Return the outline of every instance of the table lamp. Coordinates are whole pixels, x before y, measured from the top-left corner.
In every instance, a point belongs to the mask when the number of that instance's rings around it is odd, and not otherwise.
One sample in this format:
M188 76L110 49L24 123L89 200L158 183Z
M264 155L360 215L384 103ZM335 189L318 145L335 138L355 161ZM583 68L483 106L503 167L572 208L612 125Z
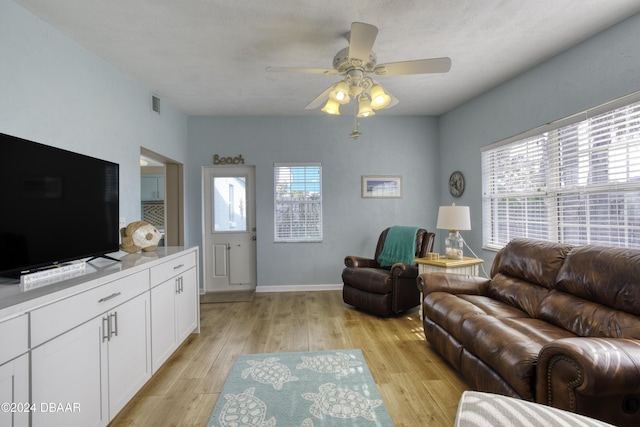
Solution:
M440 206L439 209L436 228L449 230L449 234L445 241L445 258L463 260L463 253L464 239L459 235L459 230L470 230L470 211L468 206L456 206L454 202L451 206Z

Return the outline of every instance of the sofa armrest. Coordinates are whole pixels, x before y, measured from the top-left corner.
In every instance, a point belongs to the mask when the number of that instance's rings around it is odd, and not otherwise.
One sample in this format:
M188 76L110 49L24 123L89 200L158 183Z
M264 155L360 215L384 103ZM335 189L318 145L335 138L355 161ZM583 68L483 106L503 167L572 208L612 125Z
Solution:
M604 338L576 337L557 340L543 347L539 354L537 369L536 401L555 407L576 412L588 414L593 413L594 408L587 407L586 402L613 400L612 408L608 408L611 412L632 410L638 415L640 401L637 396L640 392L640 340L617 338Z
M379 268L379 263L373 259L355 256L346 256L344 261L345 267L364 268L368 267L371 268Z
M485 278L460 274L432 272L433 273L423 273L417 276L417 285L419 290L425 295L434 292L447 292L455 294L462 294L485 295L491 281Z

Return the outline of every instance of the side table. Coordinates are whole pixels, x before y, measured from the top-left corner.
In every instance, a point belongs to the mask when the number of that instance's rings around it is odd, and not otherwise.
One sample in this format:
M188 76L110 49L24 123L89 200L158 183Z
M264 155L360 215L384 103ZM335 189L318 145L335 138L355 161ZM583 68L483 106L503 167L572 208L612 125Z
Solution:
M482 259L469 257L463 257L463 260L448 259L443 256L441 256L439 260L430 260L426 258L418 258L413 261L418 265L419 274L431 272L454 273L459 274L478 275L478 266L484 262Z
M482 259L470 257L465 257L461 260L449 259L441 255L438 260L431 260L427 258L418 258L413 261L418 265L418 274L435 272L446 273L465 274L467 275L478 276L478 266L484 262ZM422 317L422 308L423 296L421 291L420 296L420 304L419 309L421 319Z

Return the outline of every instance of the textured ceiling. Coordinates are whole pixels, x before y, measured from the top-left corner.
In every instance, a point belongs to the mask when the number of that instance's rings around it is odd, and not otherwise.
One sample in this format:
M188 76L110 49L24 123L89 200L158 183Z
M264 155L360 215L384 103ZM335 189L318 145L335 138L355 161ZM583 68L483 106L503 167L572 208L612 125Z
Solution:
M448 56L452 59L452 69L446 74L378 77L378 81L400 101L395 107L378 112L385 115L438 115L640 11L640 0L320 0L15 0L19 3L95 54L133 78L164 100L190 115L321 115L319 110L304 110L305 106L340 77L311 74L265 73L266 66L331 68L334 55L349 44L345 37L353 21L369 23L380 28L374 47L379 63Z

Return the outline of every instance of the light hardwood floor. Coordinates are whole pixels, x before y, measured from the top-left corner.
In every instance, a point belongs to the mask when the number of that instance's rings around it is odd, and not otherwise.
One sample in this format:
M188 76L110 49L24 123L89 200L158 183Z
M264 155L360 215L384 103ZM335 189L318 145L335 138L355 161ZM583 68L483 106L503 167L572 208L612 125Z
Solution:
M201 304L201 333L191 335L184 343L112 422L109 427L132 426L206 426L229 371L239 354L249 354L358 348L362 351L396 427L453 426L459 397L468 387L464 380L426 344L417 308L396 318L382 319L356 310L343 304L340 290L315 292L258 293L250 302Z

